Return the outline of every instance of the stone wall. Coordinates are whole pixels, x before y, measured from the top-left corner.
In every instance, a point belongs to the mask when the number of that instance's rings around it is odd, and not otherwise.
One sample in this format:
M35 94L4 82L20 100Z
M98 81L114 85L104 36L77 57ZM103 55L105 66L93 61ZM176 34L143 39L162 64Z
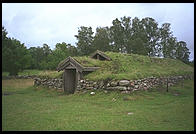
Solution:
M176 84L176 83L186 79L191 79L194 77L189 75L183 75L185 76L181 76L163 77L159 78L153 77L146 78L138 80L116 80L104 82L104 81L95 82L86 80L80 80L78 86L77 85L77 90L83 90L87 89L88 90L92 89L96 90L97 89L112 90L118 90L122 92L123 93L130 93L137 90L147 90L153 87L160 85L166 85L168 82L168 86L172 86L172 85Z
M76 90L76 91L91 90L95 90L102 89L110 91L120 91L123 93L130 93L137 90L147 90L153 87L160 85L166 85L168 82L168 86L171 86L183 80L188 79L193 79L193 76L191 75L183 75L185 76L181 76L163 77L158 78L154 77L150 77L138 80L121 80L103 81L99 81L95 82L95 81L84 80L79 80L78 83ZM34 85L38 86L40 85L45 86L49 88L63 89L63 81L62 79L58 79L40 78L34 78Z
M48 78L34 78L34 85L37 86L41 86L39 85L45 86L49 88L62 89L63 89L63 80L61 79L54 78L56 79Z

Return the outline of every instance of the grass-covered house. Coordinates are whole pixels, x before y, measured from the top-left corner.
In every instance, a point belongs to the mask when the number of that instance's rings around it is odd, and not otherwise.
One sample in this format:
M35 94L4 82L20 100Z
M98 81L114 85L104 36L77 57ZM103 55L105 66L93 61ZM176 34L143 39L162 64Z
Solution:
M73 93L74 92L79 80L86 79L94 81L107 80L123 80L121 79L129 80L133 80L140 79L153 76L154 77L168 76L181 75L189 74L193 73L193 68L190 66L178 60L167 58L163 58L151 57L134 54L126 54L111 52L106 52L104 53L98 50L90 56L73 57L69 57L64 60L60 62L57 68L57 71L64 71L63 79L64 83L64 90L68 90Z

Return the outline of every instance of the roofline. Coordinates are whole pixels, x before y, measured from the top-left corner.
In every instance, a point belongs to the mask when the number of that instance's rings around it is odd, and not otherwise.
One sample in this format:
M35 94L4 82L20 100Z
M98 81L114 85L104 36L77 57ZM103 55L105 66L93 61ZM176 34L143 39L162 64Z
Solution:
M91 56L92 59L96 54L98 54L102 56L108 60L111 60L111 58L109 57L103 52L99 50L96 50Z
M80 63L70 56L68 57L67 57L60 67L57 67L57 70L58 72L65 69L69 62L70 62L74 65L76 69L79 69L77 70L81 72L84 71L94 71L100 68L101 67L85 67L82 65Z

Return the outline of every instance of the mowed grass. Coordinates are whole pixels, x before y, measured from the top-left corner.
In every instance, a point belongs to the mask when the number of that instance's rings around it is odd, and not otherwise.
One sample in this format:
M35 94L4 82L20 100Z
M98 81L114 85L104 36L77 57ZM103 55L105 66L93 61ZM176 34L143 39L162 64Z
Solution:
M41 87L32 87L32 80L2 80L2 93L8 92L13 94L2 96L2 131L13 130L71 130L75 131L80 130L115 130L123 131L127 130L129 131L140 130L138 131L169 130L173 131L178 130L194 130L194 84L193 80L185 80L183 88L180 84L169 88L169 92L166 92L162 87L146 91L140 91L129 94L122 94L118 92L110 92L106 93L100 90L95 92L95 95L90 95L90 91L77 93L69 95L65 95L61 92L58 92L54 90Z

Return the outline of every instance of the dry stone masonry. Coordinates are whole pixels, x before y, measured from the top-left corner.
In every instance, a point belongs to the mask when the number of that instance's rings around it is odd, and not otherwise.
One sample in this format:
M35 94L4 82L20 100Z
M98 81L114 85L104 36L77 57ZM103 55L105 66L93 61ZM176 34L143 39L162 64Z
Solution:
M63 80L61 79L54 78L56 79L48 78L34 78L34 85L39 86L41 86L39 85L45 86L49 88L62 89L63 89Z
M160 85L166 85L168 81L168 86L171 86L182 80L188 79L192 79L193 77L194 76L184 75L186 76L181 76L163 77L158 78L154 77L151 77L138 80L116 80L110 81L106 83L104 83L104 81L95 82L86 80L80 80L80 81L77 87L77 90L88 90L92 89L96 90L98 89L102 89L110 91L113 91L118 90L122 92L120 93L130 93L137 90L147 90L153 87Z
M91 81L87 79L85 80L86 79L79 80L77 86L76 91L91 90L95 90L102 89L110 91L115 91L117 90L122 92L120 93L130 93L137 90L147 90L153 87L160 85L166 85L168 81L168 86L171 86L183 80L188 79L193 79L193 76L191 75L183 75L185 76L180 76L162 77L159 78L155 77L150 77L142 79L136 80L120 80L102 81ZM34 83L36 86L43 85L41 86L46 86L50 88L63 89L63 79L58 79L40 78L34 78Z

